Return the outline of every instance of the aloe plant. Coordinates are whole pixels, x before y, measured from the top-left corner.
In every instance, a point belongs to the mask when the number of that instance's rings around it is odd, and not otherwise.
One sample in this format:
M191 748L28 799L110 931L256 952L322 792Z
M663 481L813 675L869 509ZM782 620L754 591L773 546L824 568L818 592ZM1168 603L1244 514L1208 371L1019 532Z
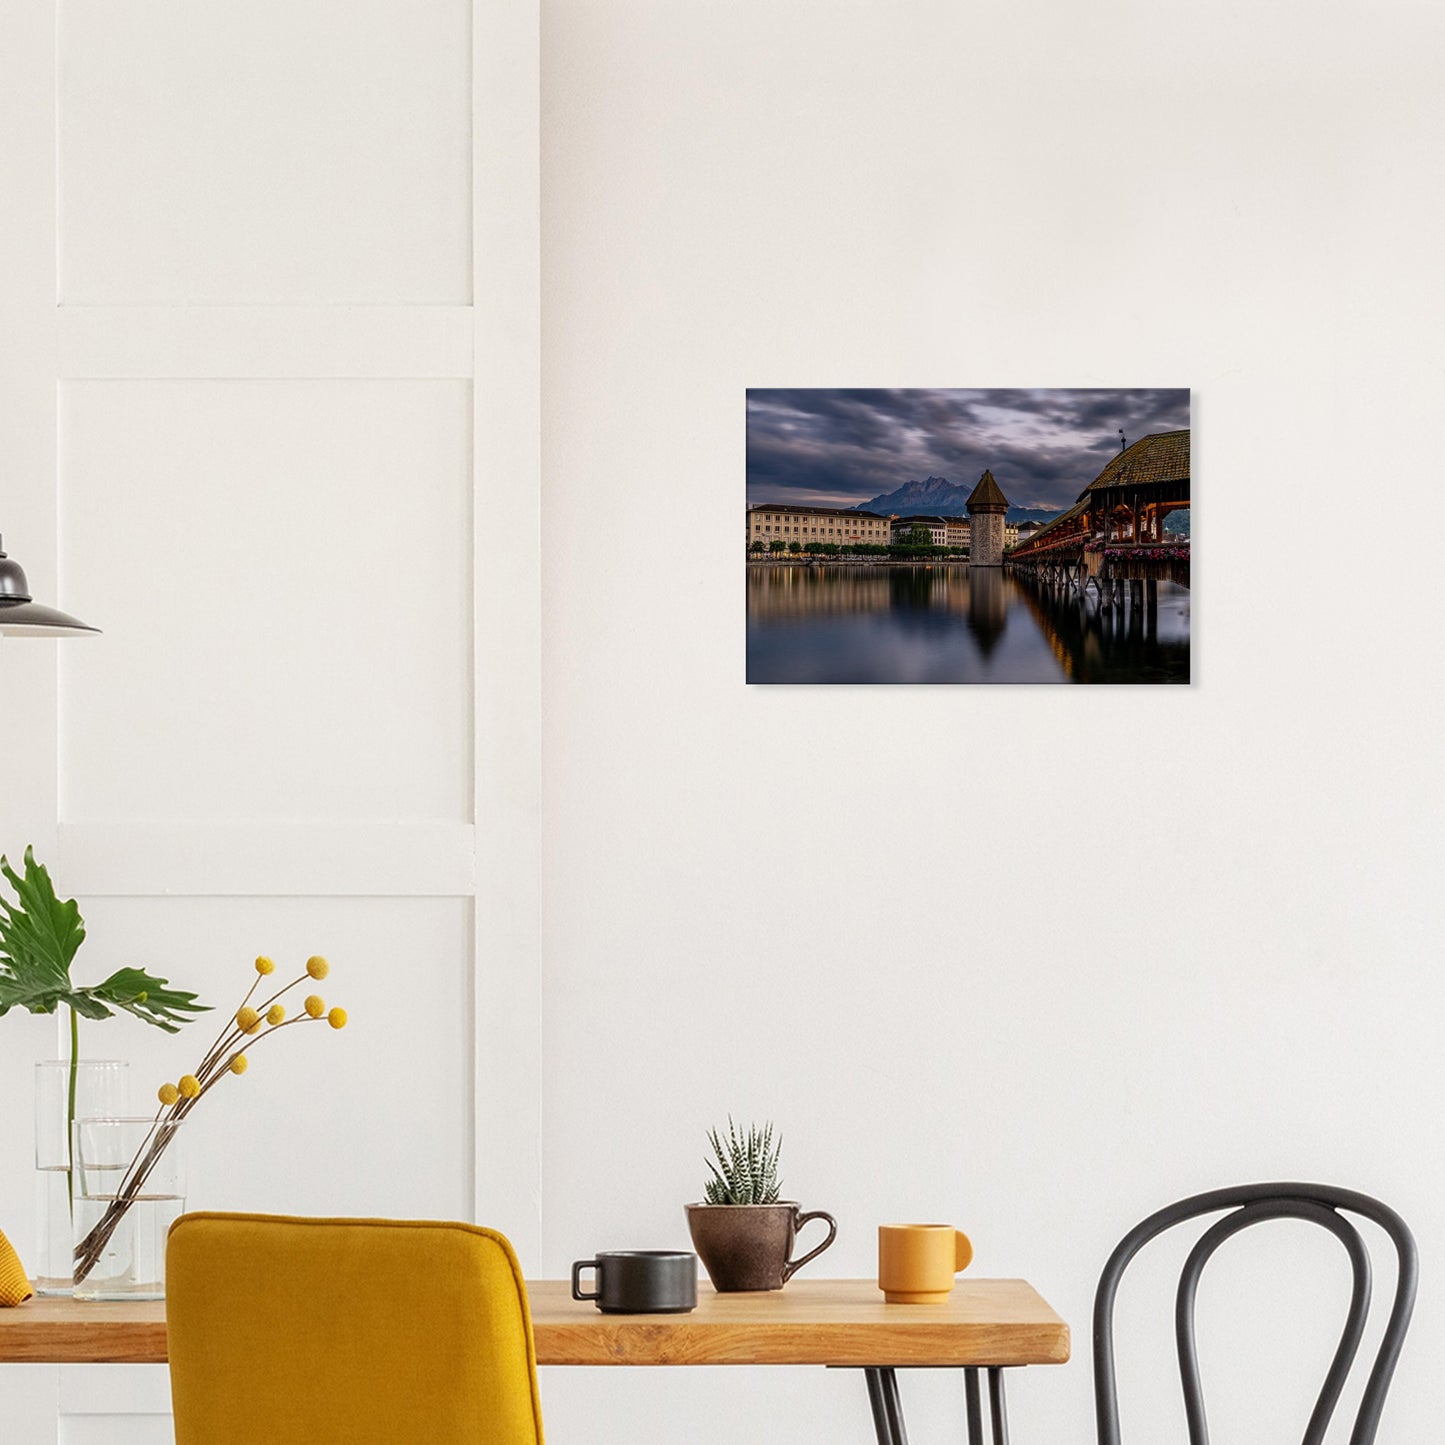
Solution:
M775 1141L771 1121L762 1128L752 1124L745 1133L739 1131L729 1115L726 1139L714 1128L707 1133L715 1157L705 1161L711 1176L705 1183L704 1197L707 1204L726 1205L772 1204L779 1200L781 1187L778 1171L781 1136Z

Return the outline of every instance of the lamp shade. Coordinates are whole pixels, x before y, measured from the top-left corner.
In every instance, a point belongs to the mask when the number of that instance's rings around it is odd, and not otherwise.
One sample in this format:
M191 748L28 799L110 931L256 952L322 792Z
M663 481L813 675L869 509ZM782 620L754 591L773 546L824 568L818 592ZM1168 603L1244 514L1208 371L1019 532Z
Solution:
M27 578L20 564L6 555L0 541L0 635L37 636L67 636L95 634L100 631L63 612L34 602L30 595Z

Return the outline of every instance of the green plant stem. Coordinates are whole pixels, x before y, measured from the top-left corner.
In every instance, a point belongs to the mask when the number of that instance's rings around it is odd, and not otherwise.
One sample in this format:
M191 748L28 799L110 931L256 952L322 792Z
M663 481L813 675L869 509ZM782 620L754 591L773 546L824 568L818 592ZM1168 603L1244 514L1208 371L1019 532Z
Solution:
M68 1086L66 1143L67 1151L67 1181L70 1212L73 1219L74 1186L73 1127L75 1118L78 1072L78 1015L73 1007L69 1007L70 1021L70 1052Z

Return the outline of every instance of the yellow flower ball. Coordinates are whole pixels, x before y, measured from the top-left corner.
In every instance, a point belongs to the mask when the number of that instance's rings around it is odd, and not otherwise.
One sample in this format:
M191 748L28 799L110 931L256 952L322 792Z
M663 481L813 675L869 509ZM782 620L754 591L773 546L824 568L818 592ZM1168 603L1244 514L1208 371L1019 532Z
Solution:
M167 1082L161 1086L158 1092L159 1102L164 1106L169 1107L175 1104L181 1095L174 1084Z
M309 976L316 980L323 980L329 975L329 962L322 956L313 956L307 959L306 971Z
M257 1010L249 1006L244 1006L237 1013L235 1017L236 1024L244 1031L250 1032L260 1023L260 1016Z
M286 1014L285 1007L278 1003L273 1005L268 1011L266 1016L269 1023L273 1026L279 1025L285 1020Z
M255 969L258 974L264 976L269 975L274 972L275 964L271 958L266 956L258 956L255 960Z
M232 1059L229 1066L230 1070L233 1074L240 1075L245 1073L248 1067L248 1059L244 1054L240 1054Z
M181 1097L188 1099L193 1099L199 1097L201 1090L201 1086L197 1078L193 1075L188 1074L181 1077L178 1090Z
M326 1013L326 1007L323 999L315 994L306 998L304 1004L305 1012L313 1019L319 1019Z
M345 1027L348 1019L346 1009L339 1007L334 1007L328 1012L328 1022L333 1029L341 1029Z

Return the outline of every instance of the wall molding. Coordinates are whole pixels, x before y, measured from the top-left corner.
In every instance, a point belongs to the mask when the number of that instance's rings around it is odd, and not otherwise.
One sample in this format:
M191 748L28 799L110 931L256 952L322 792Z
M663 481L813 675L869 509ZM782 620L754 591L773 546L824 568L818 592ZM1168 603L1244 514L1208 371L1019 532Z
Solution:
M418 822L243 823L129 822L60 824L57 872L70 892L89 897L471 897L475 888L475 829L469 824Z
M374 378L467 379L473 375L473 311L466 306L237 306L233 307L117 306L63 306L58 309L58 376L63 379L244 379L248 378L327 379Z
M474 1211L476 1218L509 1234L525 1270L535 1272L542 1263L541 636L541 491L540 9L538 0L473 1L473 257L476 375L474 387L474 541L475 813L478 849L474 955ZM499 536L509 539L506 547L489 545Z

